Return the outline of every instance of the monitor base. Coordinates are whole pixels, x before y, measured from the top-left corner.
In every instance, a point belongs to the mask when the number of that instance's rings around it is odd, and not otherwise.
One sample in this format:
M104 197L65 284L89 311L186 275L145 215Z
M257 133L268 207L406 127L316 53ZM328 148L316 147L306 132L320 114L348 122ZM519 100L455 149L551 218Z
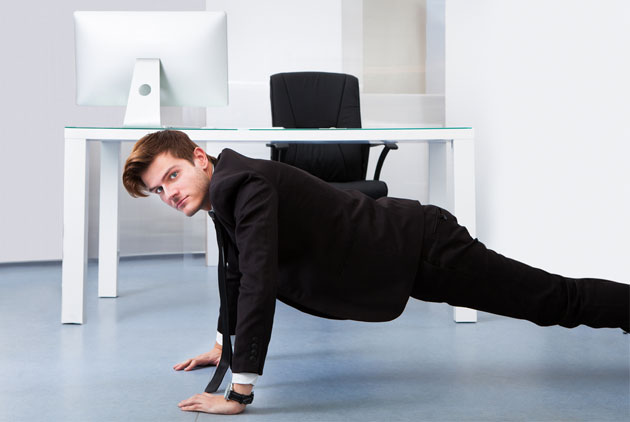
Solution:
M123 126L134 128L146 128L161 127L160 98L160 59L136 59Z

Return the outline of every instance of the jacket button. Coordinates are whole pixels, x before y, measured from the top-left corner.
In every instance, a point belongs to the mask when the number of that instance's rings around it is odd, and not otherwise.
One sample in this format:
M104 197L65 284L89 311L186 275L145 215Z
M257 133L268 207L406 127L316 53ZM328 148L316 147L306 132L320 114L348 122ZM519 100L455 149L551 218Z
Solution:
M254 356L250 356L249 360L251 361L255 361L256 359L256 357Z

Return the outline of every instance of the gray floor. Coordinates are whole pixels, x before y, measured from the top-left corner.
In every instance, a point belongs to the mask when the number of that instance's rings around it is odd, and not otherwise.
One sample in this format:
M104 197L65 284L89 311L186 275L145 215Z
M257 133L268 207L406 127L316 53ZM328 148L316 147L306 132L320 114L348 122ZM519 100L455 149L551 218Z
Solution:
M403 315L394 322L377 324L331 321L304 315L279 303L265 373L255 390L256 400L237 420L304 421L387 421L391 420L464 421L486 420L499 421L630 421L630 337L619 330L541 328L529 323L481 313L478 324L453 324L449 306L411 301ZM87 323L83 325L60 325L60 289L61 269L59 264L0 265L0 421L207 421L227 418L179 411L177 402L203 390L214 369L206 368L188 373L173 372L172 364L208 349L215 339L217 301L215 269L207 270L199 256L123 260L120 265L119 299L96 299L96 264L90 264L86 300Z

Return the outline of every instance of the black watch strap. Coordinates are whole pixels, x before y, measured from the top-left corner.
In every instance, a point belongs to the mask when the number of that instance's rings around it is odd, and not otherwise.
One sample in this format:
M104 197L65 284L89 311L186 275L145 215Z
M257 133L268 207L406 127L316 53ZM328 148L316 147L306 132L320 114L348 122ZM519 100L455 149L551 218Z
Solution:
M226 390L225 399L229 401L235 401L241 404L247 405L252 403L254 398L254 394L253 392L248 395L241 394L234 391L231 383Z

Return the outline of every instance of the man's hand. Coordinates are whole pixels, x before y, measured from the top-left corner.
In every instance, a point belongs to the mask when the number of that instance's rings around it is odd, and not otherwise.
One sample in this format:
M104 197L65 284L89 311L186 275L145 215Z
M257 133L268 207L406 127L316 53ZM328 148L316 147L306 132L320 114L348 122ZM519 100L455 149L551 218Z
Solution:
M182 401L178 405L182 411L192 411L219 414L237 414L243 412L245 409L246 405L231 400L229 401L225 399L222 395L214 395L207 393L201 393Z
M216 366L219 363L222 351L222 347L216 342L214 348L209 352L201 354L194 358L189 359L183 362L176 364L173 368L178 371L183 369L185 371L189 371L197 367L207 366L212 365Z

